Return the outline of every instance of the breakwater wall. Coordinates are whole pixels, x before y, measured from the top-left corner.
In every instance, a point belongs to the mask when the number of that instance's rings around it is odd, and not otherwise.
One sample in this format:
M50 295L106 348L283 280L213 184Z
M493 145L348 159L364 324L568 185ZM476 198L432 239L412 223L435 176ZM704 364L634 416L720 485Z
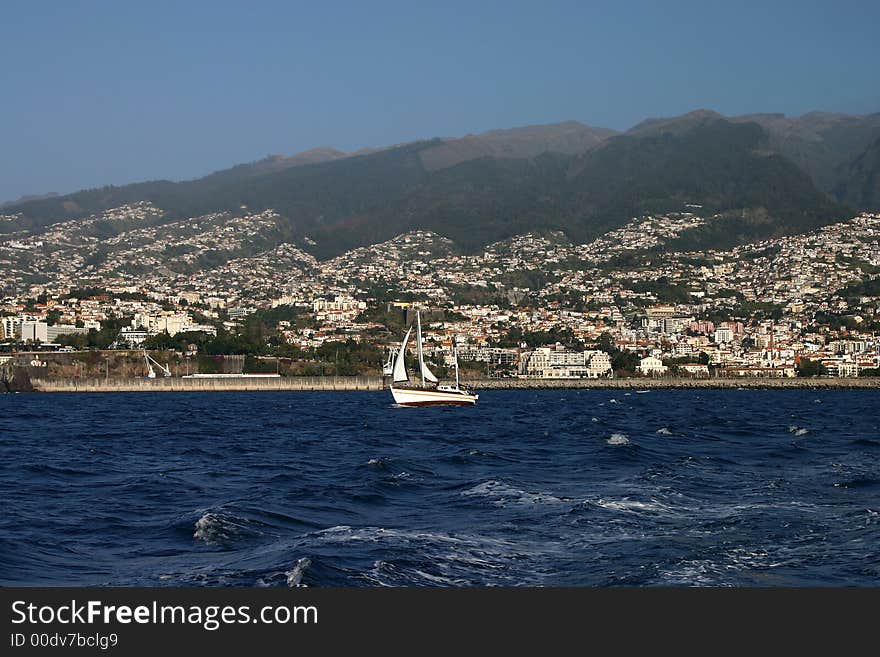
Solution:
M375 376L347 377L326 376L321 377L237 378L217 378L191 379L171 377L150 379L142 378L31 379L34 390L41 392L151 392L198 391L211 392L234 391L376 391L388 388L387 380ZM718 378L700 379L663 377L658 378L585 379L569 380L517 379L479 379L462 381L463 386L476 390L536 389L615 389L634 390L663 389L736 389L740 388L759 389L880 389L880 378L838 378L834 377L773 379L767 378Z
M382 377L335 377L327 377L227 378L189 378L166 377L150 379L146 378L134 378L40 379L36 378L31 380L34 390L41 392L166 392L187 391L198 392L288 390L292 391L375 390L383 389Z
M518 379L482 380L465 383L475 389L612 389L635 390L662 389L867 389L880 389L880 378L844 378L840 377L818 378L704 378L700 379L664 377L652 378L635 378L566 380Z

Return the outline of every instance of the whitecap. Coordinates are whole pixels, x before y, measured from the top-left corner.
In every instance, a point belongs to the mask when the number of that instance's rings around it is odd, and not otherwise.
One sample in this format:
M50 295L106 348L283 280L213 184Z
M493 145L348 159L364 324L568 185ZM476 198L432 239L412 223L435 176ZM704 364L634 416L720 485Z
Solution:
M618 500L612 500L600 499L594 502L587 501L586 504L592 504L608 510L629 513L634 513L645 512L667 514L675 512L674 508L655 499L648 501L632 500L626 497Z
M564 502L560 498L548 493L526 491L496 480L488 480L460 493L466 496L481 496L491 498L496 506L504 506L509 503L525 505L556 504Z
M614 433L606 440L607 444L612 445L627 445L631 443L627 435L622 433Z
M302 583L303 576L306 570L311 564L311 559L307 557L304 557L299 559L291 570L286 572L287 582L288 587L305 587L306 585Z
M255 533L259 534L260 532L246 525L247 521L224 513L209 511L203 514L195 523L193 537L207 544L215 544L227 541L238 535Z
M805 428L799 427L795 425L791 425L788 427L788 431L796 436L801 436L810 432Z
M208 512L201 516L196 522L194 526L195 530L192 537L207 543L213 543L226 538L229 536L226 530L226 524L220 515Z
M673 435L669 428L665 427L662 427L656 431L657 434L664 435Z

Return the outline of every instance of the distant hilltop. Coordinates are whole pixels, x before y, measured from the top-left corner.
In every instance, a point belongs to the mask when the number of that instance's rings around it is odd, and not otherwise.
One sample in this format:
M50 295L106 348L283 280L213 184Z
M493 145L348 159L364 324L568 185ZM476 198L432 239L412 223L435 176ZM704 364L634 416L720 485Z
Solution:
M38 195L24 195L13 201L0 202L0 208L2 208L24 204L32 201L36 201L53 198L59 196L59 194L55 192L47 192L49 193Z

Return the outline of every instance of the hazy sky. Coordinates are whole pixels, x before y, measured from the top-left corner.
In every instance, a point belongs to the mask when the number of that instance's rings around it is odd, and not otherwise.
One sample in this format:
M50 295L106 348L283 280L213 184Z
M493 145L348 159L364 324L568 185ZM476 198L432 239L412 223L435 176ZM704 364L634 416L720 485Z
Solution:
M289 154L324 144L346 150L438 136L455 136L497 128L574 119L593 125L625 129L647 117L674 115L704 106L730 115L767 110L797 115L813 110L865 113L880 111L880 1L748 1L541 2L433 2L258 2L176 2L3 0L0 10L0 202L24 195L160 178L185 179L275 153Z

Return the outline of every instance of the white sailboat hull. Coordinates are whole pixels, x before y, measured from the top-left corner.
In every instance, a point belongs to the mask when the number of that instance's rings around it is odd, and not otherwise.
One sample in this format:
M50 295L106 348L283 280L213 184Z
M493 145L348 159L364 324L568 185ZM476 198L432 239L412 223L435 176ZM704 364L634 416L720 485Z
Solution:
M475 405L479 396L463 390L447 390L412 388L397 388L392 385L391 390L395 403L402 406L456 405Z

